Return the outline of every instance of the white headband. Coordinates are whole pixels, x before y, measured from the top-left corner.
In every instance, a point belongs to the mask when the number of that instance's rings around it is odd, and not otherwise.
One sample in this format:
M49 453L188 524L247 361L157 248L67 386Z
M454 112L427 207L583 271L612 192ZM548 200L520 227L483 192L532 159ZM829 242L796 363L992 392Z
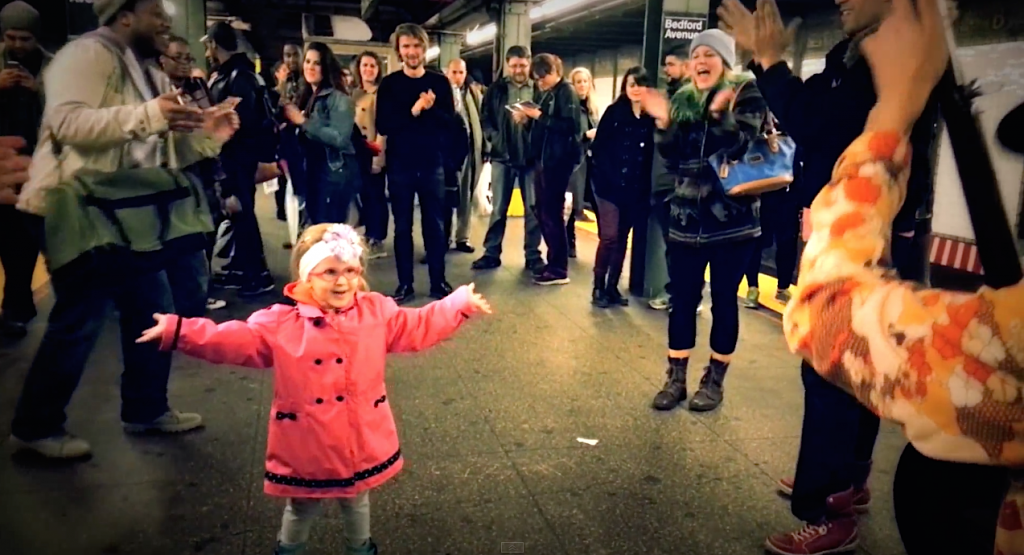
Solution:
M302 257L299 264L299 275L300 281L306 281L310 273L320 262L331 257L335 257L343 262L361 264L363 249L359 235L352 227L344 224L335 224L325 233L321 241L313 245Z

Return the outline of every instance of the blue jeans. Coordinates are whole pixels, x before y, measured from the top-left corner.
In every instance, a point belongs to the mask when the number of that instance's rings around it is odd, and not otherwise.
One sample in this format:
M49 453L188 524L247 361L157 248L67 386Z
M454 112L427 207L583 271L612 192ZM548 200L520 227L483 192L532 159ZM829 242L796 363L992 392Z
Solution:
M31 441L63 434L66 420L66 408L82 376L86 363L105 324L112 303L119 312L124 370L121 381L122 410L121 417L124 422L139 423L151 422L168 411L167 388L171 364L171 352L161 352L155 343L138 344L134 341L154 323L152 314L176 312L185 317L201 316L205 311L206 291L209 274L205 251L197 250L180 256L167 256L163 263L138 272L125 270L124 256L107 253L87 255L52 273L51 282L56 301L49 318L47 330L26 378L12 425L12 434L22 440Z

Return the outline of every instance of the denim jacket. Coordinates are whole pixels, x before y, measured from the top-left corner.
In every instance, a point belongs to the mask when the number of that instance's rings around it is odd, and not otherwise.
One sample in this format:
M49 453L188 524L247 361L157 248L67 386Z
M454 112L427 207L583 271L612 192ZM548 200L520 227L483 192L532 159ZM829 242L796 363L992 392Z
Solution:
M317 91L306 111L306 122L300 127L306 141L308 158L313 163L326 159L327 170L331 172L340 172L344 169L346 155L351 159L356 153L352 140L352 133L355 122L355 111L354 104L350 97L333 88L325 88ZM325 173L322 168L309 167L308 172L312 175ZM311 149L322 149L322 152L315 152Z

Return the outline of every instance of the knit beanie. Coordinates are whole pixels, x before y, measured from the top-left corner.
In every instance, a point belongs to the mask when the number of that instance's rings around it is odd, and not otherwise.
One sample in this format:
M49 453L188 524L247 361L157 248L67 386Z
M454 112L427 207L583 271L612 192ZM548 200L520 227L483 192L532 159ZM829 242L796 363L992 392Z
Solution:
M732 69L735 63L735 40L726 33L718 29L710 29L702 32L693 39L690 46L690 56L699 46L705 46L716 52L722 59L726 68Z
M40 15L37 10L25 2L19 0L6 5L0 12L0 32L5 32L9 30L25 31L37 36L40 22Z
M124 5L129 1L127 0L93 0L94 10L98 18L100 26L107 25Z

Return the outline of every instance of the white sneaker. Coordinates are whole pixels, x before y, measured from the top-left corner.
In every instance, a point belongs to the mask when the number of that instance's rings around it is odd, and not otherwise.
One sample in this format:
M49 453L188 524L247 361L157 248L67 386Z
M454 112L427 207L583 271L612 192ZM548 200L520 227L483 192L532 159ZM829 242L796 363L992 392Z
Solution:
M227 306L227 302L221 299L208 298L206 305L207 310L218 310L223 308Z
M171 410L166 413L152 422L143 424L123 422L123 426L126 432L131 433L145 433L149 432L170 433L178 433L193 430L202 426L202 418L199 414L191 413L185 413L174 410Z
M84 457L91 453L91 446L84 439L78 438L70 434L63 435L32 441L22 440L13 435L9 438L16 450L25 450L32 451L44 457L54 459L72 459Z

